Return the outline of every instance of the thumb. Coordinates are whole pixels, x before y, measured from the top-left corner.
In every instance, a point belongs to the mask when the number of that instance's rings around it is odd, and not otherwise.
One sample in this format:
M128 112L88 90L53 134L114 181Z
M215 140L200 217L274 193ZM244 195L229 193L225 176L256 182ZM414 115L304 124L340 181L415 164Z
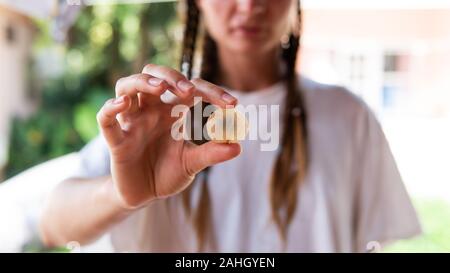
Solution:
M184 157L185 163L186 168L189 175L194 175L209 166L222 162L229 160L237 156L241 153L241 148L239 143L233 143L229 144L221 143L216 143L211 141L204 144L198 146L190 142L186 148Z

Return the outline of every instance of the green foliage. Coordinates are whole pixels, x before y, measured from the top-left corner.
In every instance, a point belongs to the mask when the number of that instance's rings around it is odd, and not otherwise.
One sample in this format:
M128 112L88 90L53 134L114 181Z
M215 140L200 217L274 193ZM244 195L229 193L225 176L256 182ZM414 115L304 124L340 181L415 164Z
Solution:
M442 200L433 199L431 200L414 200L414 203L421 221L423 230L423 235L412 239L402 240L384 248L384 252L450 252L450 202Z
M104 103L109 97L107 95L109 90L98 88L98 90L94 89L92 93L88 95L88 97L86 101L77 105L74 110L74 125L76 130L80 135L83 141L86 142L95 137L99 132L95 118L98 110Z
M49 22L36 21L39 33L35 40L33 53L37 56L45 54L49 49L63 53L63 70L60 76L47 78L42 82L36 81L30 84L34 86L41 86L40 99L41 103L37 111L26 119L14 118L10 140L9 162L5 174L10 177L38 163L78 150L98 133L95 115L107 99L114 96L114 84L118 78L139 72L145 63L151 62L163 65L175 66L178 57L175 35L179 29L176 18L176 3L156 4L122 5L100 5L84 9L69 32L67 45L55 45L49 34ZM42 78L43 73L36 67L31 67L30 73L34 79Z

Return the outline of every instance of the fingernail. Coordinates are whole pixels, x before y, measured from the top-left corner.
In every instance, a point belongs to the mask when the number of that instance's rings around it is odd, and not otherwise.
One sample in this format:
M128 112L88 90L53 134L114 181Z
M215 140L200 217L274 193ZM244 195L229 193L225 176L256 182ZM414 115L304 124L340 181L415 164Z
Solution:
M113 103L116 104L120 104L124 102L124 96L120 96L122 97L119 97L115 99L114 99Z
M222 96L221 96L224 101L230 104L234 103L236 100L236 98L227 93L223 93Z
M177 85L182 91L187 92L193 88L194 88L194 86L191 82L184 80L177 82Z
M156 78L150 78L148 81L150 85L154 86L156 87L161 85L163 81L162 79Z

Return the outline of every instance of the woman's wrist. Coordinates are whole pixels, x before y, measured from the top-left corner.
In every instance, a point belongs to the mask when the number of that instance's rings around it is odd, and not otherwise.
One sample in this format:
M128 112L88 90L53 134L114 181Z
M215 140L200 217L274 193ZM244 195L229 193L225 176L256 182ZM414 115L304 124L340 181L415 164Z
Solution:
M129 214L138 210L145 206L155 199L156 198L149 198L149 200L138 205L131 205L126 202L125 201L121 196L114 185L113 178L110 176L108 176L102 186L102 195L106 196L109 200L109 202L116 211L121 214Z
M143 206L133 206L127 205L127 204L121 197L119 193L115 187L111 176L108 176L105 180L100 190L100 195L101 195L108 199L108 203L110 203L113 210L120 214L129 214L136 211L142 207Z

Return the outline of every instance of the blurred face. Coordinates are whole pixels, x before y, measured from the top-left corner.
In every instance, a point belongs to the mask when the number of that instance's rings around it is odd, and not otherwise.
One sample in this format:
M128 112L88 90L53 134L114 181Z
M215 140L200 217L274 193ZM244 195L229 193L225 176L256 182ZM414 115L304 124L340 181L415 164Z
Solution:
M289 24L292 19L292 12L295 12L295 0L197 0L197 4L202 13L208 32L216 42L221 49L225 49L233 51L237 53L263 53L273 49L279 46L282 36L287 33Z

